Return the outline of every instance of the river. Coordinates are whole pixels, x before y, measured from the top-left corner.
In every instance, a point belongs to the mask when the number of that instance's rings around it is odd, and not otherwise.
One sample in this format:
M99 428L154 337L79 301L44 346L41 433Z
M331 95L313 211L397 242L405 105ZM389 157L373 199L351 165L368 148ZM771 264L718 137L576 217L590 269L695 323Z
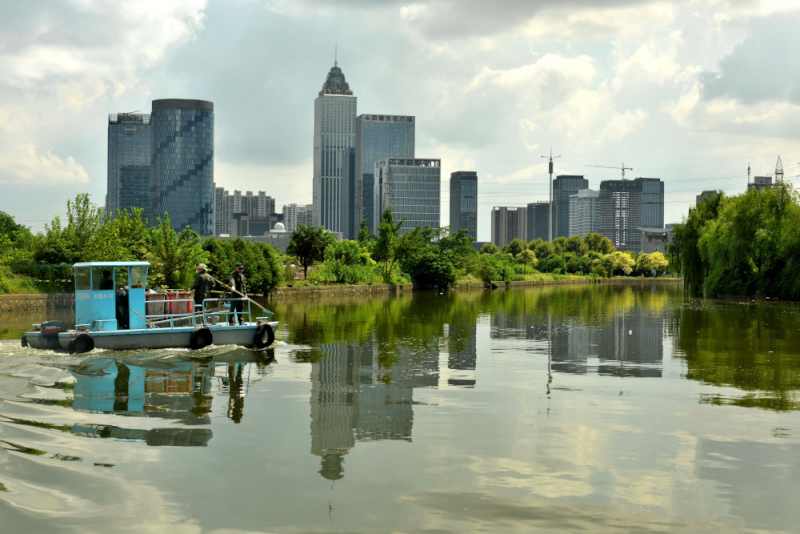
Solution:
M686 299L680 286L647 284L557 286L512 290L318 298L267 302L280 322L275 349L258 353L234 347L213 347L195 352L180 350L104 352L73 356L21 348L18 338L43 312L0 315L0 533L66 532L281 533L358 532L448 533L454 532L800 532L800 303ZM71 320L69 312L50 312L48 317Z

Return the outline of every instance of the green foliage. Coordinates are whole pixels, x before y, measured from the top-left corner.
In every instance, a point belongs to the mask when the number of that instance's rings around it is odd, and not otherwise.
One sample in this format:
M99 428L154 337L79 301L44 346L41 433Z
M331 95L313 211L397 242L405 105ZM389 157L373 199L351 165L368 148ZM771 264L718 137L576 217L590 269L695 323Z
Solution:
M326 247L335 241L333 234L327 231L321 226L313 226L299 225L290 237L290 243L287 249L287 254L298 257L304 269L304 278L308 278L308 267L312 265L323 258Z
M360 228L358 233L357 240L361 245L363 247L369 249L372 245L376 238L373 232L368 228L366 219L363 219L360 224Z
M608 237L605 237L598 233L587 233L584 237L583 241L587 245L588 251L595 252L604 255L616 252L616 249L611 241Z
M385 273L389 276L391 276L395 260L395 249L400 229L405 219L398 222L395 221L391 207L387 207L383 213L378 228L378 236L373 247L372 257L375 261L383 263Z
M324 258L326 262L334 260L338 261L347 266L354 266L358 265L367 266L373 266L375 263L371 258L368 250L357 241L345 240L339 242L334 242L325 249Z
M581 256L587 253L589 250L588 246L580 236L575 235L566 239L564 243L563 248L564 252L572 253L578 256Z
M516 256L515 260L523 265L523 274L525 274L527 266L534 268L538 265L538 260L534 252L530 250L525 249Z
M719 212L728 201L722 192L709 196L695 208L690 208L688 217L684 219L683 223L673 227L673 244L670 249L670 253L675 256L684 276L684 290L691 295L698 296L703 295L703 288L709 268L702 258L699 246L700 238L708 223L717 219Z
M540 240L536 240L530 244L539 262L543 262L547 260L552 255L556 254L555 248L552 243Z
M610 269L609 274L616 275L629 275L632 273L635 266L635 262L631 255L618 251L605 255L604 258L610 260Z
M500 252L499 248L495 245L491 243L485 243L481 248L479 253L482 254L496 254Z
M543 265L542 271L557 274L564 274L566 271L566 264L562 256L553 254L553 255L548 256L546 260Z
M165 213L164 219L158 219L158 227L152 232L152 248L147 257L151 264L148 282L151 287L163 286L169 288L188 287L192 280L192 275L198 263L208 263L209 255L203 248L198 234L187 227L178 234L171 227L169 215Z
M510 254L515 257L521 252L528 249L527 243L521 239L515 238L510 242L502 248L502 252Z
M654 252L650 254L638 254L636 261L636 270L637 272L646 276L651 276L654 269L659 273L663 273L668 265L668 261L661 252Z
M254 293L265 294L278 286L283 279L284 273L280 253L273 247L264 243L255 243L236 238L225 241L207 237L202 243L202 249L208 253L207 265L212 276L227 284L236 264L240 262L244 264L248 293Z
M432 247L424 250L422 253L413 255L404 266L404 270L410 275L413 282L421 288L447 288L455 284L457 280L457 272L451 261L445 256L436 252Z

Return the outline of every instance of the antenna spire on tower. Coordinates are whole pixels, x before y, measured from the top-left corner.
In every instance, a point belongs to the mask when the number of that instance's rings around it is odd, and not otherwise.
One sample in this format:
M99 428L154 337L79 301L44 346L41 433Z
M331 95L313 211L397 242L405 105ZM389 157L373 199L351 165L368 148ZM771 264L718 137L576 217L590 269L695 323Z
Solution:
M783 182L784 178L784 171L782 165L781 157L779 155L777 160L776 167L775 175L776 179L776 182Z

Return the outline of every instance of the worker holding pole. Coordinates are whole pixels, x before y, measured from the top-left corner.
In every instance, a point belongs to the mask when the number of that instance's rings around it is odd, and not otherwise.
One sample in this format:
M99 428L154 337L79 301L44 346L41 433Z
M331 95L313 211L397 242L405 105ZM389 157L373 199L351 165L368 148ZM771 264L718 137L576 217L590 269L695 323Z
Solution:
M235 293L246 298L247 291L246 286L246 281L244 273L244 264L240 262L236 264L234 271L230 275L229 285ZM231 302L229 321L229 325L243 324L243 310L244 304L243 300L236 300ZM235 298L234 293L230 296Z

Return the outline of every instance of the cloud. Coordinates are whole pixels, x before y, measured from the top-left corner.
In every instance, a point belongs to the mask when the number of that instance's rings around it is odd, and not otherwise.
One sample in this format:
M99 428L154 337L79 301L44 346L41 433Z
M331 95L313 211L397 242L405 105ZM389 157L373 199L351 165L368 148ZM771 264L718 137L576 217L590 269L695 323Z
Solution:
M31 182L35 181L38 185L50 183L88 183L88 176L84 168L80 165L70 156L62 159L49 151L42 153L31 143L16 145L9 150L0 151L0 184L7 185L22 180Z
M719 69L715 72L703 72L700 76L700 80L703 84L703 98L709 100L720 98L731 98L746 104L754 104L766 101L787 101L800 104L800 64L797 60L800 55L800 34L796 31L800 24L800 10L789 13L784 13L755 19L750 25L751 34L728 55L719 61Z
M136 89L142 74L164 60L170 50L188 41L203 27L204 10L208 0L161 0L157 2L82 0L70 1L42 0L35 2L14 2L3 5L3 16L0 20L0 70L0 183L19 186L25 183L62 186L92 183L105 189L105 161L95 162L105 154L105 141L99 146L92 146L97 123L102 124L99 130L105 133L104 119L109 111L108 102ZM143 102L136 108L145 108L147 102Z

